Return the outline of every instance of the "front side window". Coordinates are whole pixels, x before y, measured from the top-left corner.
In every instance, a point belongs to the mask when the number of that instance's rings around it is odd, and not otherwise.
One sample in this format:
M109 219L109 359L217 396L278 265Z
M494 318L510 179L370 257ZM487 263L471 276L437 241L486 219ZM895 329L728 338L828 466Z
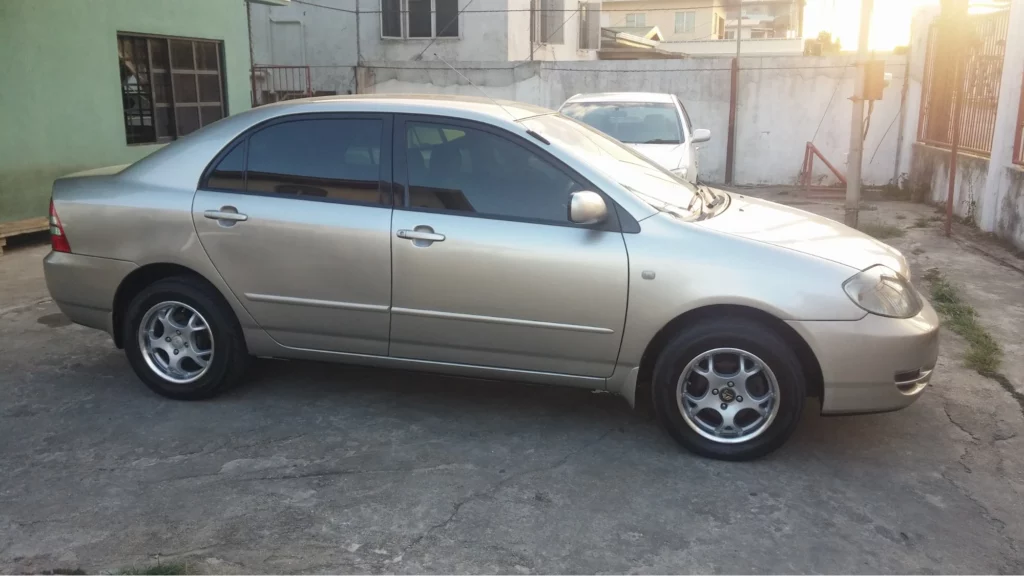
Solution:
M222 64L222 42L214 41L119 34L117 40L126 140L128 144L166 142L188 134L227 115Z
M636 144L678 144L684 141L683 135L675 106L670 103L578 102L567 104L561 109L561 113L583 122L625 143Z
M251 135L248 140L248 160L246 168L246 190L250 192L368 204L391 204L379 191L382 121L375 119L307 119L283 122L269 126ZM211 186L218 169L211 176Z
M381 36L385 38L407 38L411 39L430 38L458 38L460 34L458 0L381 0Z
M439 123L407 122L406 127L406 158L409 187L408 207L430 210L567 224L569 194L584 189L577 182L551 163L523 146L487 131Z
M690 183L674 175L649 159L606 135L582 123L558 114L547 114L520 120L521 124L560 146L574 156L603 172L653 208L686 219L693 219L700 216L701 203L696 188Z

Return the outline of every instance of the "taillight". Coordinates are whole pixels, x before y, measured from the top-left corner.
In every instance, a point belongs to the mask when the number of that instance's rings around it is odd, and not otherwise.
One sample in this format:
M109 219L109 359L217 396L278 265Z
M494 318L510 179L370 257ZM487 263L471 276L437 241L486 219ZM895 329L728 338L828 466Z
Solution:
M55 209L54 203L51 198L49 210L49 218L51 242L52 251L59 252L71 253L71 249L68 241L64 233L62 225Z

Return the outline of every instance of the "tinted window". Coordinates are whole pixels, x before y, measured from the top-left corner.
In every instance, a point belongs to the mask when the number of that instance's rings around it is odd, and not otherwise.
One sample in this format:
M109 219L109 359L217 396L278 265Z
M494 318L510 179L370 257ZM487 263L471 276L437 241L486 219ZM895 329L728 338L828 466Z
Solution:
M568 201L570 193L583 188L560 170L524 147L488 132L467 128L428 123L407 123L407 154L410 206L415 207L496 216L568 223Z
M244 191L244 153L245 149L244 142L240 142L225 156L221 160L210 174L208 179L207 188L235 191Z
M249 137L247 184L248 191L321 198L364 203L389 203L378 191L380 172L380 151L382 124L381 120L363 119L325 119L321 120L300 120L272 125Z
M648 103L600 102L567 103L561 110L563 114L579 120L624 143L643 144L679 144L683 139L676 108L673 104Z

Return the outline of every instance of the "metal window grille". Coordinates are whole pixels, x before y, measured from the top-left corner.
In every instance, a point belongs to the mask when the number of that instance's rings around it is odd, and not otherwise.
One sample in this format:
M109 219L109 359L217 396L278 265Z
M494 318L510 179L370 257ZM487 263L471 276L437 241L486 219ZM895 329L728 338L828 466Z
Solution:
M595 50L600 49L601 31L600 21L601 19L601 3L597 2L581 2L580 7L579 32L579 49L584 50Z
M1009 20L1008 10L987 14L969 15L963 25L972 27L976 42L967 55L960 57L962 69L962 83L956 87L956 67L948 64L957 60L958 55L952 53L949 44L941 42L941 32L934 24L929 32L923 93L918 137L919 141L940 147L950 147L952 143L954 106L958 93L962 99L959 132L959 148L987 157L991 151Z
M252 85L253 107L286 100L309 97L314 95L311 86L311 72L309 66L293 66L255 65L252 69Z
M176 139L224 117L227 112L222 67L222 43L215 41L131 34L118 34L117 38L126 140L128 144L164 142Z
M565 23L564 0L531 0L531 42L543 44L564 44L564 27Z

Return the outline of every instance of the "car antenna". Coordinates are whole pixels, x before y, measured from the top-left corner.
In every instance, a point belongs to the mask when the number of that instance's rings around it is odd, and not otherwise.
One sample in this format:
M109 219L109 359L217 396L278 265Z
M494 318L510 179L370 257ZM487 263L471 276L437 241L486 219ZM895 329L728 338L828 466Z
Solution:
M474 83L466 76L434 51L434 56L440 60L459 75L468 83L476 89L486 98L503 110L514 122L518 123L519 119L515 117L512 113L495 99L490 96ZM546 145L550 145L550 141L532 129L527 128L526 133Z
M435 52L434 51L434 56L440 60L459 75L468 83L476 89L486 98L499 107L515 121L519 120L507 109L496 100L484 92L480 87L475 84L466 76L460 71L453 66L446 60Z

